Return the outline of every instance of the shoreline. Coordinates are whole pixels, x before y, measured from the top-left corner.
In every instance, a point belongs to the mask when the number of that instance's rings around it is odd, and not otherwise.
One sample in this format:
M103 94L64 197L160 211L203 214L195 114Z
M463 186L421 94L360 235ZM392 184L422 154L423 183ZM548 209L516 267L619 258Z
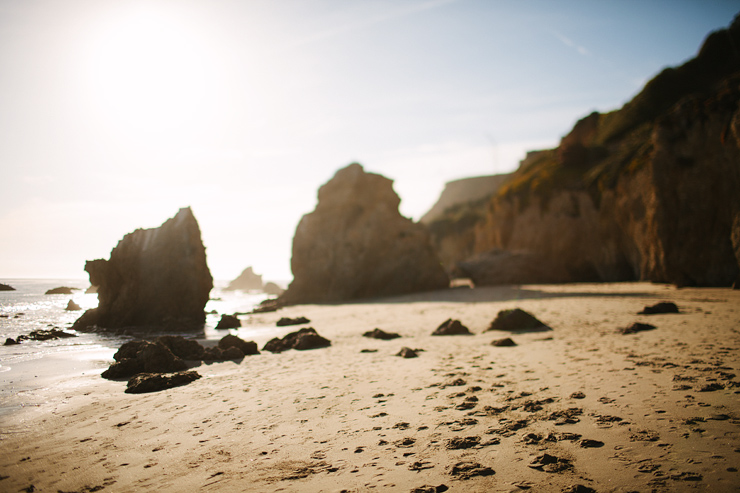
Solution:
M84 375L84 393L72 388L51 389L57 397L1 419L0 489L15 491L33 484L37 490L80 491L98 486L115 491L159 490L288 491L408 491L423 485L446 485L453 491L562 491L579 483L599 491L688 491L710 487L728 491L740 487L740 477L735 465L740 453L740 382L740 292L726 289L682 288L646 283L616 283L456 289L338 305L300 305L250 317L249 324L269 326L282 316L307 316L319 334L333 341L330 348L248 356L243 361L202 364L194 369L204 377L189 385L151 394L124 394L125 383ZM499 310L522 307L554 330L526 333L483 332ZM431 332L447 318L458 319L473 332L473 336L430 336ZM675 301L682 313L645 316L636 312L660 301ZM452 466L471 461L496 473L463 479ZM369 340L361 335L375 327L404 336L390 341ZM637 321L654 324L657 329L627 336L616 331ZM424 350L413 360L394 356L403 346ZM556 465L536 468L532 461L545 454L559 459ZM493 347L490 342L510 336L518 346ZM722 385L724 389L701 391L712 384ZM284 334L298 329L284 326Z

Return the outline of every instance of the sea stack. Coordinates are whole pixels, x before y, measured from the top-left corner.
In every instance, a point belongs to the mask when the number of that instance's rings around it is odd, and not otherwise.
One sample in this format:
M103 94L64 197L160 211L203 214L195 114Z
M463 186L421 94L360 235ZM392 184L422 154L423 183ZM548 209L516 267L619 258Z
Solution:
M446 288L449 284L449 279L432 247L426 227L400 215L398 208L400 201L392 186L392 180L377 174L366 173L360 164L353 163L337 172L333 178L319 189L316 209L302 218L294 235L291 265L294 280L280 299L286 304L338 302L348 300L394 295Z
M155 331L192 331L201 330L205 321L204 308L213 285L213 280L207 265L205 252L198 224L190 208L181 208L176 216L168 220L158 228L139 229L125 236L112 251L109 260L99 259L86 262L85 270L89 273L91 285L98 286L99 306L84 313L74 324L76 330L89 330L94 327L101 330L134 327Z

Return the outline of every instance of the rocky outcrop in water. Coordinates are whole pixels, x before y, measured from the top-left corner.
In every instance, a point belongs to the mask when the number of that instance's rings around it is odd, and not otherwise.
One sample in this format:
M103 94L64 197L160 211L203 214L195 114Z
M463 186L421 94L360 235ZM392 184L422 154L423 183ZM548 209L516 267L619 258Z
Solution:
M15 291L16 289L9 285L0 283L0 291Z
M334 302L447 288L449 280L432 247L426 227L401 216L398 210L400 199L392 189L392 181L378 174L366 173L360 164L355 163L338 171L333 178L319 189L317 209L301 218L294 237L291 264L294 280L280 299L286 304Z
M677 68L666 69L648 83L640 93L620 110L604 114L594 113L579 121L556 149L529 153L518 169L478 211L472 225L458 221L445 230L430 224L436 246L445 250L449 263L458 264L454 275L471 278L476 284L648 280L678 285L727 286L740 280L740 166L740 59L736 47L740 45L740 21L736 20L730 28L709 35L696 58ZM452 236L472 237L472 249L465 246L450 250Z
M255 273L254 272L252 267L246 267L239 276L230 282L228 286L223 290L227 291L240 290L246 291L253 290L262 290L263 284L262 276Z
M98 286L98 308L89 310L75 322L74 328L80 330L105 330L132 327L162 331L188 331L201 330L205 321L204 308L213 285L198 224L190 208L184 208L158 228L137 230L125 236L112 251L109 260L99 259L86 262L85 270L89 273L91 285Z

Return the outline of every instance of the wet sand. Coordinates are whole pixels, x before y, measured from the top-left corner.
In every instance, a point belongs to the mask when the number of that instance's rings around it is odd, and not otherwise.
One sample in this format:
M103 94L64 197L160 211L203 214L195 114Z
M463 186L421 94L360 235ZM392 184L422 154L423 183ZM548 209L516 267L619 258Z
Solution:
M460 289L343 305L305 305L242 318L245 324L273 324L281 317L307 316L318 333L332 341L331 348L249 356L242 361L203 364L195 369L204 377L186 386L151 394L125 395L125 384L85 374L84 393L75 387L52 388L44 404L0 418L0 491L18 491L33 485L36 491L408 491L425 485L445 485L451 491L565 491L578 484L600 491L735 491L740 489L740 302L740 292L727 289L683 289L646 283L617 283ZM554 330L525 333L484 332L499 310L516 307L527 310ZM458 319L475 334L470 336L431 336L433 329L449 318ZM663 300L677 303L680 314L638 315L638 310ZM361 335L375 327L404 336L390 341L368 339ZM657 326L654 330L624 336L617 331L637 321ZM395 356L403 346L422 350L413 360ZM516 347L493 347L491 341L511 336Z

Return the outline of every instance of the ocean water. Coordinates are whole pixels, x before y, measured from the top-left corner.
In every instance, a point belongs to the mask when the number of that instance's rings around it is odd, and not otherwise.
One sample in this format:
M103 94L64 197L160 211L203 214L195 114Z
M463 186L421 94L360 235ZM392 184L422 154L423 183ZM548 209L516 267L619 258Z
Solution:
M92 333L75 332L71 330L72 323L87 309L96 307L98 303L97 294L85 294L90 282L78 279L0 279L0 283L14 287L16 291L0 291L0 417L20 408L45 403L45 396L56 387L73 385L77 376L100 373L109 366L117 348L132 337ZM228 283L216 281L205 309L207 313L204 335L205 340L218 340L229 332L246 340L256 340L260 343L281 334L281 330L272 325L268 326L251 323L248 316L240 316L243 325L240 329L214 330L222 314L247 313L269 296L262 293L246 293L239 291L222 291ZM75 333L77 337L43 341L23 341L20 345L3 346L6 339L29 334L32 330L56 328ZM62 286L80 288L71 295L46 295L46 290ZM66 311L70 299L81 307L82 311Z

